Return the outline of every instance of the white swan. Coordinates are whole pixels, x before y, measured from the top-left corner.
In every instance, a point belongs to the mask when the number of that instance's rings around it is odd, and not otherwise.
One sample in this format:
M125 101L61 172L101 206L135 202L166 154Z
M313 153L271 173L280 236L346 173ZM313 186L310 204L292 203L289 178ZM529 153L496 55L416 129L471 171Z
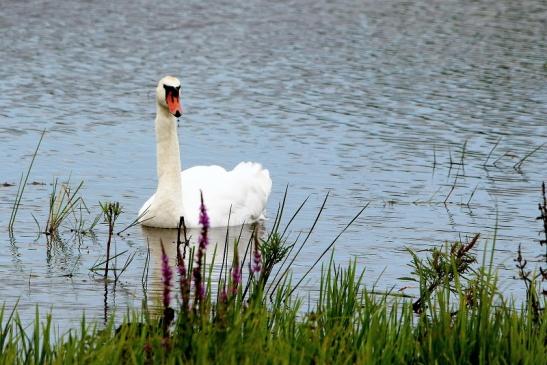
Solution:
M268 171L258 163L242 162L230 172L219 166L196 166L181 172L180 154L176 118L182 115L179 95L181 84L177 78L166 76L159 81L156 91L156 107L157 111L155 123L157 150L157 164L158 184L156 193L152 195L139 211L140 223L147 226L165 228L177 228L181 216L183 216L187 227L199 227L200 190L202 191L211 227L216 227L252 223L263 218L264 209L271 190L272 182Z

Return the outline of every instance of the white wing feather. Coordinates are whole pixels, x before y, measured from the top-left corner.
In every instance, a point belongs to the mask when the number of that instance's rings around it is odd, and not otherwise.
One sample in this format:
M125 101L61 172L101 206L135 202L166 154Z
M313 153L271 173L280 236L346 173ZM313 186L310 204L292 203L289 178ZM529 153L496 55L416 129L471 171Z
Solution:
M200 192L203 192L204 201L209 218L211 227L227 226L229 221L229 226L251 223L263 218L267 200L271 191L272 183L268 170L263 168L259 163L247 162L241 162L232 171L227 171L223 168L215 165L207 166L197 166L181 171L183 212L186 227L199 227ZM151 205L154 198L154 194L143 206L138 214L143 215L145 209Z

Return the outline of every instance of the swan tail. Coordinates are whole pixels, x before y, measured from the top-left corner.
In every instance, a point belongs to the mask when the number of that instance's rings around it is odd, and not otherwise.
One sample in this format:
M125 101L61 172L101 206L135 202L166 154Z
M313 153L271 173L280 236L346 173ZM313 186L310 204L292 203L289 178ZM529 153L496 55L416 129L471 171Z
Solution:
M247 176L253 180L252 186L256 188L260 191L260 195L262 195L267 199L271 192L272 182L269 171L266 169L264 169L260 163L252 162L241 162L232 170L241 176Z
M255 220L264 219L264 212L268 198L271 192L272 186L272 182L269 171L263 168L260 163L250 162L240 162L232 171L241 177L245 177L247 183L249 188L245 204L248 207L253 207L253 211L251 215Z

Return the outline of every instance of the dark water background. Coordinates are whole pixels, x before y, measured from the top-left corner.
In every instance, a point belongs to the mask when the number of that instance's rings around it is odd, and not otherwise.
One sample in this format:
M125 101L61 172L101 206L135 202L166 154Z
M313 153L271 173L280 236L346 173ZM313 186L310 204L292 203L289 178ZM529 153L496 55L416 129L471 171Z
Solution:
M337 243L335 258L341 264L354 257L367 270L366 281L370 285L383 273L377 285L385 289L407 285L396 278L409 275L407 247L424 249L478 233L491 244L497 218L498 236L495 259L503 289L508 295L522 295L522 284L513 280L515 248L522 243L524 252L533 262L543 251L537 243L540 224L536 220L541 182L547 179L547 145L536 151L517 170L512 166L547 140L547 3L543 1L426 1L415 4L402 1L171 1L1 1L0 12L0 183L17 183L28 165L42 129L47 131L28 182L38 182L27 186L16 222L14 239L8 239L7 226L17 186L0 186L0 300L10 308L18 301L22 317L32 318L37 303L43 310L52 310L61 328L75 326L84 309L89 319L104 316L104 282L88 270L105 252L105 226L98 227L96 238L72 239L67 222L61 242L48 244L44 235L36 239L38 229L32 215L43 225L47 219L48 196L53 178L85 183L81 194L94 216L99 212L98 201L117 200L124 206L119 228L133 220L139 207L155 190L154 88L158 79L170 73L183 81L182 101L186 111L179 128L183 167L214 163L230 168L242 160L260 161L270 170L274 185L268 208L270 219L289 184L287 213L291 212L309 195L310 200L292 227L293 236L309 228L327 190L331 194L318 226L293 268L295 280L300 276L366 201L371 205ZM139 307L144 295L140 284L149 240L153 246L151 283L157 283L158 236L136 227L115 241L116 250L137 254L107 302L109 310ZM318 270L314 271L303 287L304 291L317 291ZM487 156L499 140L486 165ZM455 181L455 188L443 205Z

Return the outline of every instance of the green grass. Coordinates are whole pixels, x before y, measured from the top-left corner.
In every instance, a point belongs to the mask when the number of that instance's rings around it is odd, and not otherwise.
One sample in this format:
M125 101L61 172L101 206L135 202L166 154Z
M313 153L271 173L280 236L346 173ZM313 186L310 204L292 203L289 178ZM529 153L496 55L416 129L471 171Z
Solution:
M83 181L78 184L73 190L70 186L70 181L65 184L58 185L58 179L54 179L52 186L52 191L49 198L49 212L47 221L45 225L46 229L45 233L52 237L57 237L59 233L59 229L63 223L70 215L74 213L78 203L83 203L82 199L78 195L83 185Z
M8 231L10 235L13 235L13 230L16 218L21 202L27 182L39 149L46 131L47 130L43 130L38 143L34 152L32 156L31 161L27 170L26 174L22 174L18 185L18 189L13 205L10 218L8 225Z
M292 292L290 280L286 279L277 287L271 302L264 289L266 285L258 273L251 281L247 290L228 279L228 296L218 298L207 289L202 299L190 298L189 302L176 304L176 317L168 329L165 311L150 312L144 311L127 314L121 325L116 328L112 320L105 328L89 325L83 317L80 329L55 339L51 337L52 317L40 319L38 311L31 331L24 329L16 313L0 312L0 363L57 364L63 363L96 364L136 363L141 364L206 364L210 363L233 364L332 364L376 364L544 364L547 357L547 312L543 311L536 317L527 302L517 304L505 300L497 290L496 279L489 266L480 266L467 278L475 293L473 300L461 281L457 266L444 280L438 280L437 289L426 296L424 309L417 314L412 302L395 296L373 294L366 288L364 272L358 272L354 261L343 267L334 264L332 258L322 270L318 301L305 311L301 302ZM443 262L443 270L449 271L450 262L457 264L456 256ZM208 289L212 281L211 271L203 268L208 274ZM427 279L417 276L418 281ZM417 275L428 275L421 271Z

